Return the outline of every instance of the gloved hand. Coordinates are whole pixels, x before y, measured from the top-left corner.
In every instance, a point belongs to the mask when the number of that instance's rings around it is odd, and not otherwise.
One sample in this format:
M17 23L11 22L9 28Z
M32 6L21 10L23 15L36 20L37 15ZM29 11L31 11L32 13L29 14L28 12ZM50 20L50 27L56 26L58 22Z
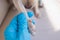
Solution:
M4 33L5 40L30 40L30 33L28 31L27 21L26 17L23 12L13 18L12 20L5 30Z
M12 19L10 23L5 30L4 33L5 40L30 40L30 35L31 31L29 25L28 26L28 22L26 18L26 17L23 12L19 14ZM29 17L32 17L34 15L31 15L31 12L28 12ZM29 32L30 29L30 34ZM29 13L30 13L30 14L29 15ZM33 21L33 23L34 23L34 22ZM29 29L28 30L28 28L29 28Z

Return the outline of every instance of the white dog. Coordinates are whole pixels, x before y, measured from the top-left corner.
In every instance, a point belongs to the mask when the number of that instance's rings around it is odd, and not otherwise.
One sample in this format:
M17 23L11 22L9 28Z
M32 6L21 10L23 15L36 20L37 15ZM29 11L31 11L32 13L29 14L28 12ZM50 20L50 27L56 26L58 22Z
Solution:
M38 18L39 15L38 12L39 14L38 9L38 0L9 0L12 1L11 4L14 4L15 8L17 9L19 13L22 12L24 12L26 16L27 20L28 18L28 23L30 31L34 36L35 33L35 26L32 22L32 20L28 17L26 8L31 9L34 11L35 18L36 16Z

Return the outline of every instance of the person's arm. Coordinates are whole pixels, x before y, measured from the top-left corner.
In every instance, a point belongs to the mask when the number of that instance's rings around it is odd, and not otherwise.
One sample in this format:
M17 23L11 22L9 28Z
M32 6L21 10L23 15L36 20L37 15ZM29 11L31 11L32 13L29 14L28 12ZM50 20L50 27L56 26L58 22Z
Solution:
M0 0L0 26L1 24L4 19L7 12L9 8L9 6L6 0Z

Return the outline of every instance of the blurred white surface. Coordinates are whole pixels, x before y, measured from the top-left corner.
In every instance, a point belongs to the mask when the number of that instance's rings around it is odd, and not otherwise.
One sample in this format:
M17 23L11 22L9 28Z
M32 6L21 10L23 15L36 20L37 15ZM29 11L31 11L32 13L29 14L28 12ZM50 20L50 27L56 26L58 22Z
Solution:
M45 9L47 13L46 13L52 25L53 25L54 31L60 31L60 1L58 0L42 0L42 1L44 4Z
M49 21L49 17L48 17L46 12L45 9L40 9L41 16L40 19L36 19L37 23L36 21L36 27L37 31L35 36L32 36L32 40L60 40L60 31L54 31L54 27L52 25L50 19Z
M46 9L42 9L40 10L41 14L42 14L40 19L39 20L38 19L36 23L37 25L36 29L37 27L37 33L35 37L32 37L32 40L60 40L60 1L58 0L42 0L43 4L44 2L44 8Z

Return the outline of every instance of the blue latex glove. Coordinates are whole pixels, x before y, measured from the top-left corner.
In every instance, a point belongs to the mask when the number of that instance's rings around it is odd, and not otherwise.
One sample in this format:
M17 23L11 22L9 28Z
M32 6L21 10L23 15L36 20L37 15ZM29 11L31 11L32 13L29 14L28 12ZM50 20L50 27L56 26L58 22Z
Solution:
M30 18L34 16L34 12L30 11L27 12L29 17Z
M34 12L30 11L27 12L29 17L30 18L34 16ZM35 24L35 20L32 20L32 23Z
M23 12L13 18L10 23L5 30L4 33L5 40L30 40L30 34L28 29L28 25L26 17ZM31 17L33 16L33 13L32 16L31 15L31 14L29 14L30 13L32 12L27 12L29 13L28 14L30 18Z

